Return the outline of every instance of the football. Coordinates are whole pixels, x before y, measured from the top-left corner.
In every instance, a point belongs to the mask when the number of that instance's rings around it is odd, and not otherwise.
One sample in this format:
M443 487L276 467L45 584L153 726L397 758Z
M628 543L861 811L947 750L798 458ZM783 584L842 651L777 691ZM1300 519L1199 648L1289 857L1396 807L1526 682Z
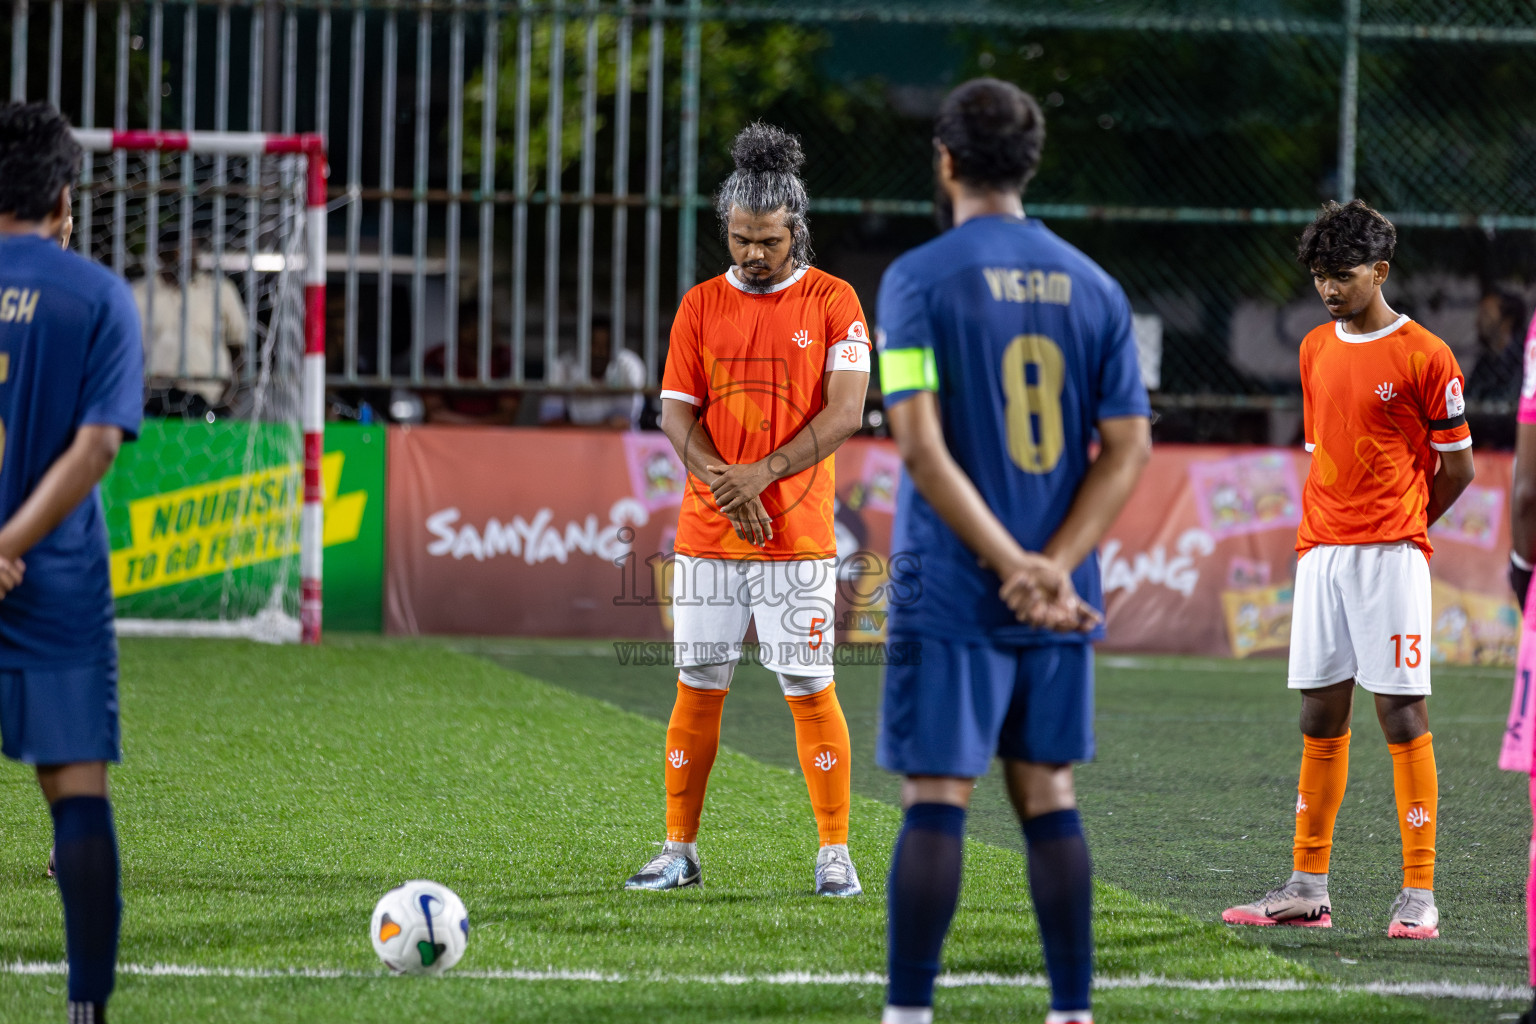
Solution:
M390 890L375 905L370 924L370 935L375 951L386 966L398 973L435 976L454 966L461 958L467 945L469 924L464 904L450 888L429 880L412 880Z

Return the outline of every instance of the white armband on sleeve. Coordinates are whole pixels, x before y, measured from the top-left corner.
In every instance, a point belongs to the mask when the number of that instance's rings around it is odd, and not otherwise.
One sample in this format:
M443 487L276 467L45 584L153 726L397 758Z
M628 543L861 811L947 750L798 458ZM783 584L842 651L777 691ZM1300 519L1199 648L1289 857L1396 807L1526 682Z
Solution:
M870 349L866 341L844 340L828 348L825 370L829 371L840 370L856 370L864 372L870 372Z

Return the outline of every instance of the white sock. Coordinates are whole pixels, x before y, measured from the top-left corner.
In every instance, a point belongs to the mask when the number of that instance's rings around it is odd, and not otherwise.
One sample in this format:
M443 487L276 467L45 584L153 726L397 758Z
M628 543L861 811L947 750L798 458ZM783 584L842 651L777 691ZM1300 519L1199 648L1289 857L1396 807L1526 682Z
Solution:
M1053 1010L1049 1011L1045 1020L1045 1024L1092 1024L1092 1017L1091 1010L1079 1010L1061 1011Z
M933 1018L933 1012L932 1007L908 1007L887 1005L884 1009L880 1024L932 1024Z
M1299 883L1301 894L1308 898L1319 898L1327 895L1328 873L1311 873L1294 870L1289 882Z
M848 852L847 843L841 844L827 844L820 847L818 854L818 862L821 858L821 853L829 850L840 851L846 859L849 855Z
M667 840L664 847L664 851L669 852L677 852L682 853L696 861L698 858L696 842L683 843L675 841Z

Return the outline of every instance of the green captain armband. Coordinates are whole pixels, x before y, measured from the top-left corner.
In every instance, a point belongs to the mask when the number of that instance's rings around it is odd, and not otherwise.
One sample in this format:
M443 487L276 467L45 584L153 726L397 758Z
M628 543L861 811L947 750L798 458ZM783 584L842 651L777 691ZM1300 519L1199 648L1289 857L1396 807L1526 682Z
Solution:
M938 388L938 378L934 351L929 348L886 349L880 353L881 390L886 394L907 391L925 391L936 392Z

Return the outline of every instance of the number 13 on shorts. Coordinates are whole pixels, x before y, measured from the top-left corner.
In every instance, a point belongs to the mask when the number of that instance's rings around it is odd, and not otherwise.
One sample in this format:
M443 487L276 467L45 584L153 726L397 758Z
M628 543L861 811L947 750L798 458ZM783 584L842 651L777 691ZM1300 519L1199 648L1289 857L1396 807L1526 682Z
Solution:
M1394 634L1390 639L1394 649L1394 667L1411 669L1418 668L1422 660L1420 648L1421 634Z

